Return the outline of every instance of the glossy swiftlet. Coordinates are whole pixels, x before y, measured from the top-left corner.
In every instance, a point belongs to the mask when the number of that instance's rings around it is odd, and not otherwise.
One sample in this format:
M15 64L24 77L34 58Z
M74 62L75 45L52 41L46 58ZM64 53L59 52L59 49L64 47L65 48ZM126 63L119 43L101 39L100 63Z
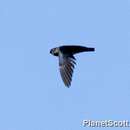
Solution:
M51 54L58 57L59 59L59 66L61 77L65 85L65 86L70 87L71 85L72 78L74 69L76 64L76 57L75 59L74 54L82 52L88 52L95 51L95 48L81 46L75 45L63 45L65 46L61 46L51 49L50 52Z

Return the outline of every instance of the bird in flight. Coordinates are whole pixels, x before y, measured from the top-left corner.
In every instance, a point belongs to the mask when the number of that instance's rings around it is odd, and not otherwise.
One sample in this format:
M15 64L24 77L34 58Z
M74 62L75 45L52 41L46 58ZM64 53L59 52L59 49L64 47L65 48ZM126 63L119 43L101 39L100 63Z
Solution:
M88 52L95 51L95 48L90 47L86 47L77 45L63 45L65 46L61 46L54 48L53 47L50 51L51 54L58 57L59 59L59 66L61 77L66 87L70 87L71 85L72 78L74 69L76 64L76 57L75 59L74 54L76 54L82 52Z

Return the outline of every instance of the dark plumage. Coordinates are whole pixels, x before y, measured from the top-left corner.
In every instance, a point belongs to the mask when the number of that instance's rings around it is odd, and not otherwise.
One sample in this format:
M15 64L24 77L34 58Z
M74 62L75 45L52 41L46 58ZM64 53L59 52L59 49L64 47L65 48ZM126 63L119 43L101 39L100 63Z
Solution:
M75 62L76 60L74 56L74 54L81 53L79 52L84 52L95 51L95 48L86 47L82 46L74 45L65 45L67 46L62 46L51 49L50 52L52 55L57 56L59 57L59 61L60 73L63 81L65 85L65 86L69 87L71 84L73 72L74 68L75 68L76 62Z

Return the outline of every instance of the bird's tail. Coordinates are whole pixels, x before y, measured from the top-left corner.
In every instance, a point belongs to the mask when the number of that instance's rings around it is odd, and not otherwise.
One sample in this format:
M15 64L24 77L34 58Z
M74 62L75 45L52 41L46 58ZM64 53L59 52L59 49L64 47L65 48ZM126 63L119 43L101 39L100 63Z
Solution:
M74 53L73 54L79 53L82 52L88 52L95 51L95 48L91 47L78 46L76 46L75 45L74 50L70 51Z
M86 47L85 51L86 50L87 51L95 51L95 48Z

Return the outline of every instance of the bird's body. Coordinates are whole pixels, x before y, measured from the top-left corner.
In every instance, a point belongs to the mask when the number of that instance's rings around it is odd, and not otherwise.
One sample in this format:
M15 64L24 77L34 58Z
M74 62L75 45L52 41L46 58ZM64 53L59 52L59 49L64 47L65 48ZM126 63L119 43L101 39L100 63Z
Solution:
M60 73L63 81L65 85L65 86L69 87L71 84L73 72L75 66L73 65L76 65L74 54L76 54L82 52L86 52L95 51L95 49L93 48L81 46L75 45L64 45L66 46L62 46L51 49L50 52L52 55L57 56L59 57L59 61Z

